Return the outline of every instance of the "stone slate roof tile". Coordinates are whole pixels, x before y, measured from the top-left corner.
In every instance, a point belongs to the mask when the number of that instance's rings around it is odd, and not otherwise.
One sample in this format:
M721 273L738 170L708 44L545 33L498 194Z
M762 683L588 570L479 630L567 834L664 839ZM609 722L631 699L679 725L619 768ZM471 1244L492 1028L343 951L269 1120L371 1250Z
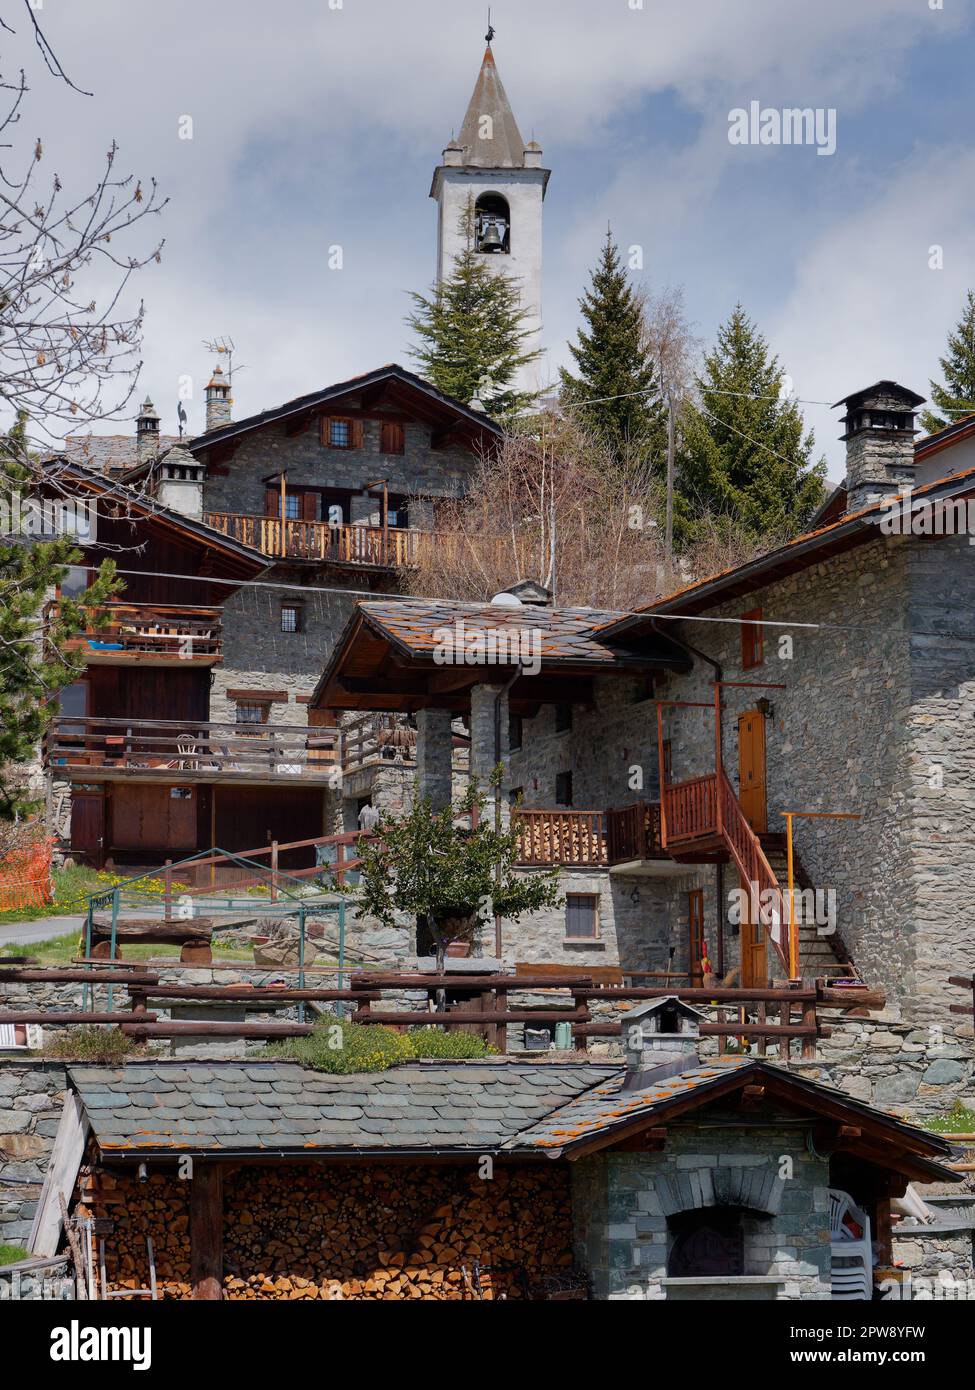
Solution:
M311 1072L289 1061L245 1066L232 1062L184 1066L163 1061L127 1068L71 1067L71 1076L101 1149L118 1154L173 1150L231 1153L256 1150L357 1151L464 1149L498 1149L521 1129L540 1123L549 1112L617 1074L617 1067L588 1063L517 1063L500 1059L486 1063L413 1065L378 1074L335 1076Z

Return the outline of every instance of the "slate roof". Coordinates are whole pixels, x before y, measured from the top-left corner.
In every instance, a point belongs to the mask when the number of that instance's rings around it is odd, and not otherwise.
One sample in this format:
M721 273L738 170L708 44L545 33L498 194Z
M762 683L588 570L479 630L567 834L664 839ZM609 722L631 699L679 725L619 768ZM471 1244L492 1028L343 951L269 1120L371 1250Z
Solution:
M558 661L597 668L624 665L643 667L661 664L658 651L651 659L646 653L617 648L596 636L597 629L606 628L625 617L624 613L588 608L549 608L538 605L507 606L443 601L399 600L364 600L356 605L369 624L413 656L431 657L442 639L437 632L454 629L454 624L462 621L466 635L527 628L540 633L540 653L543 661ZM674 650L680 665L684 655Z
M570 1098L613 1076L618 1067L584 1063L530 1064L498 1061L404 1066L373 1074L337 1075L317 1073L288 1062L150 1062L117 1068L71 1066L70 1075L103 1154L163 1152L263 1152L376 1153L498 1150L510 1138L538 1123Z
M64 441L64 454L74 462L92 471L114 475L136 467L141 463L135 434L117 435L88 435L68 435ZM184 442L179 436L159 435L159 453Z

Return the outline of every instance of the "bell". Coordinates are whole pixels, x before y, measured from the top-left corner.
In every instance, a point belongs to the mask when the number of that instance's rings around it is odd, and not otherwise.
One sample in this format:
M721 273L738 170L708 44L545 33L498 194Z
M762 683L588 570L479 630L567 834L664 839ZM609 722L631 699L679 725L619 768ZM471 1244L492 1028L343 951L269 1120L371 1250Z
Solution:
M493 221L490 222L480 238L480 250L487 252L501 251L503 244L502 239L499 233L497 223Z

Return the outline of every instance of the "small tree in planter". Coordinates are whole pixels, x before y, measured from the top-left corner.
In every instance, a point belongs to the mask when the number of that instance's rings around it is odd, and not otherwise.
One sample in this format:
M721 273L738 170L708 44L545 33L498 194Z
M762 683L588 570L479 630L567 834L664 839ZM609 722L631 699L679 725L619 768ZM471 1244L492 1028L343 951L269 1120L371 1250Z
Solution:
M448 944L452 941L472 941L479 924L496 917L518 921L522 916L559 903L557 871L516 875L517 831L497 829L484 817L485 799L473 782L459 806L435 812L429 800L418 800L408 816L379 820L374 841L361 843L361 909L391 927L398 911L414 915L418 930L425 927L434 942L438 974L442 973ZM470 814L476 823L470 828L453 824L458 814Z

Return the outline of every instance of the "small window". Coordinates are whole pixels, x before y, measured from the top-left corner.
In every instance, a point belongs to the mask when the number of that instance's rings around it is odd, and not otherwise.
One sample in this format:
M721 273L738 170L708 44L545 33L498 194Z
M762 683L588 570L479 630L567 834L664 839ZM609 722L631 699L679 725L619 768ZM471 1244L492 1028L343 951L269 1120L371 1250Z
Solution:
M300 499L298 495L294 493L290 493L285 495L285 515L286 519L300 519L301 514Z
M569 703L559 703L555 705L555 731L561 733L572 729L572 705Z
M302 616L300 607L295 605L282 605L280 615L280 627L282 632L289 633L296 633L302 631Z
M405 435L404 426L398 421L383 421L381 425L380 440L380 452L387 454L403 454L405 450Z
M633 696L633 703L642 703L652 698L654 694L654 682L652 676L644 676L637 679L634 685Z
M742 667L745 671L763 665L764 655L764 633L762 623L762 608L757 608L741 614L741 633Z
M565 933L567 939L596 939L599 934L599 896L595 894L566 894Z
M270 702L250 701L236 701L236 723L246 725L261 725L268 722L270 710Z
M515 714L509 714L508 731L509 736L508 741L509 751L517 751L521 749L523 745L523 720L522 716Z
M565 771L557 774L555 784L555 798L557 805L571 807L573 803L572 780L572 771Z
M329 447L347 449L353 447L354 433L353 424L351 420L343 418L331 418L326 423L326 441Z
M671 740L668 739L663 741L663 766L665 781L669 786L672 782L672 747Z
M508 796L509 804L514 806L524 799L524 788L521 786L510 788Z

